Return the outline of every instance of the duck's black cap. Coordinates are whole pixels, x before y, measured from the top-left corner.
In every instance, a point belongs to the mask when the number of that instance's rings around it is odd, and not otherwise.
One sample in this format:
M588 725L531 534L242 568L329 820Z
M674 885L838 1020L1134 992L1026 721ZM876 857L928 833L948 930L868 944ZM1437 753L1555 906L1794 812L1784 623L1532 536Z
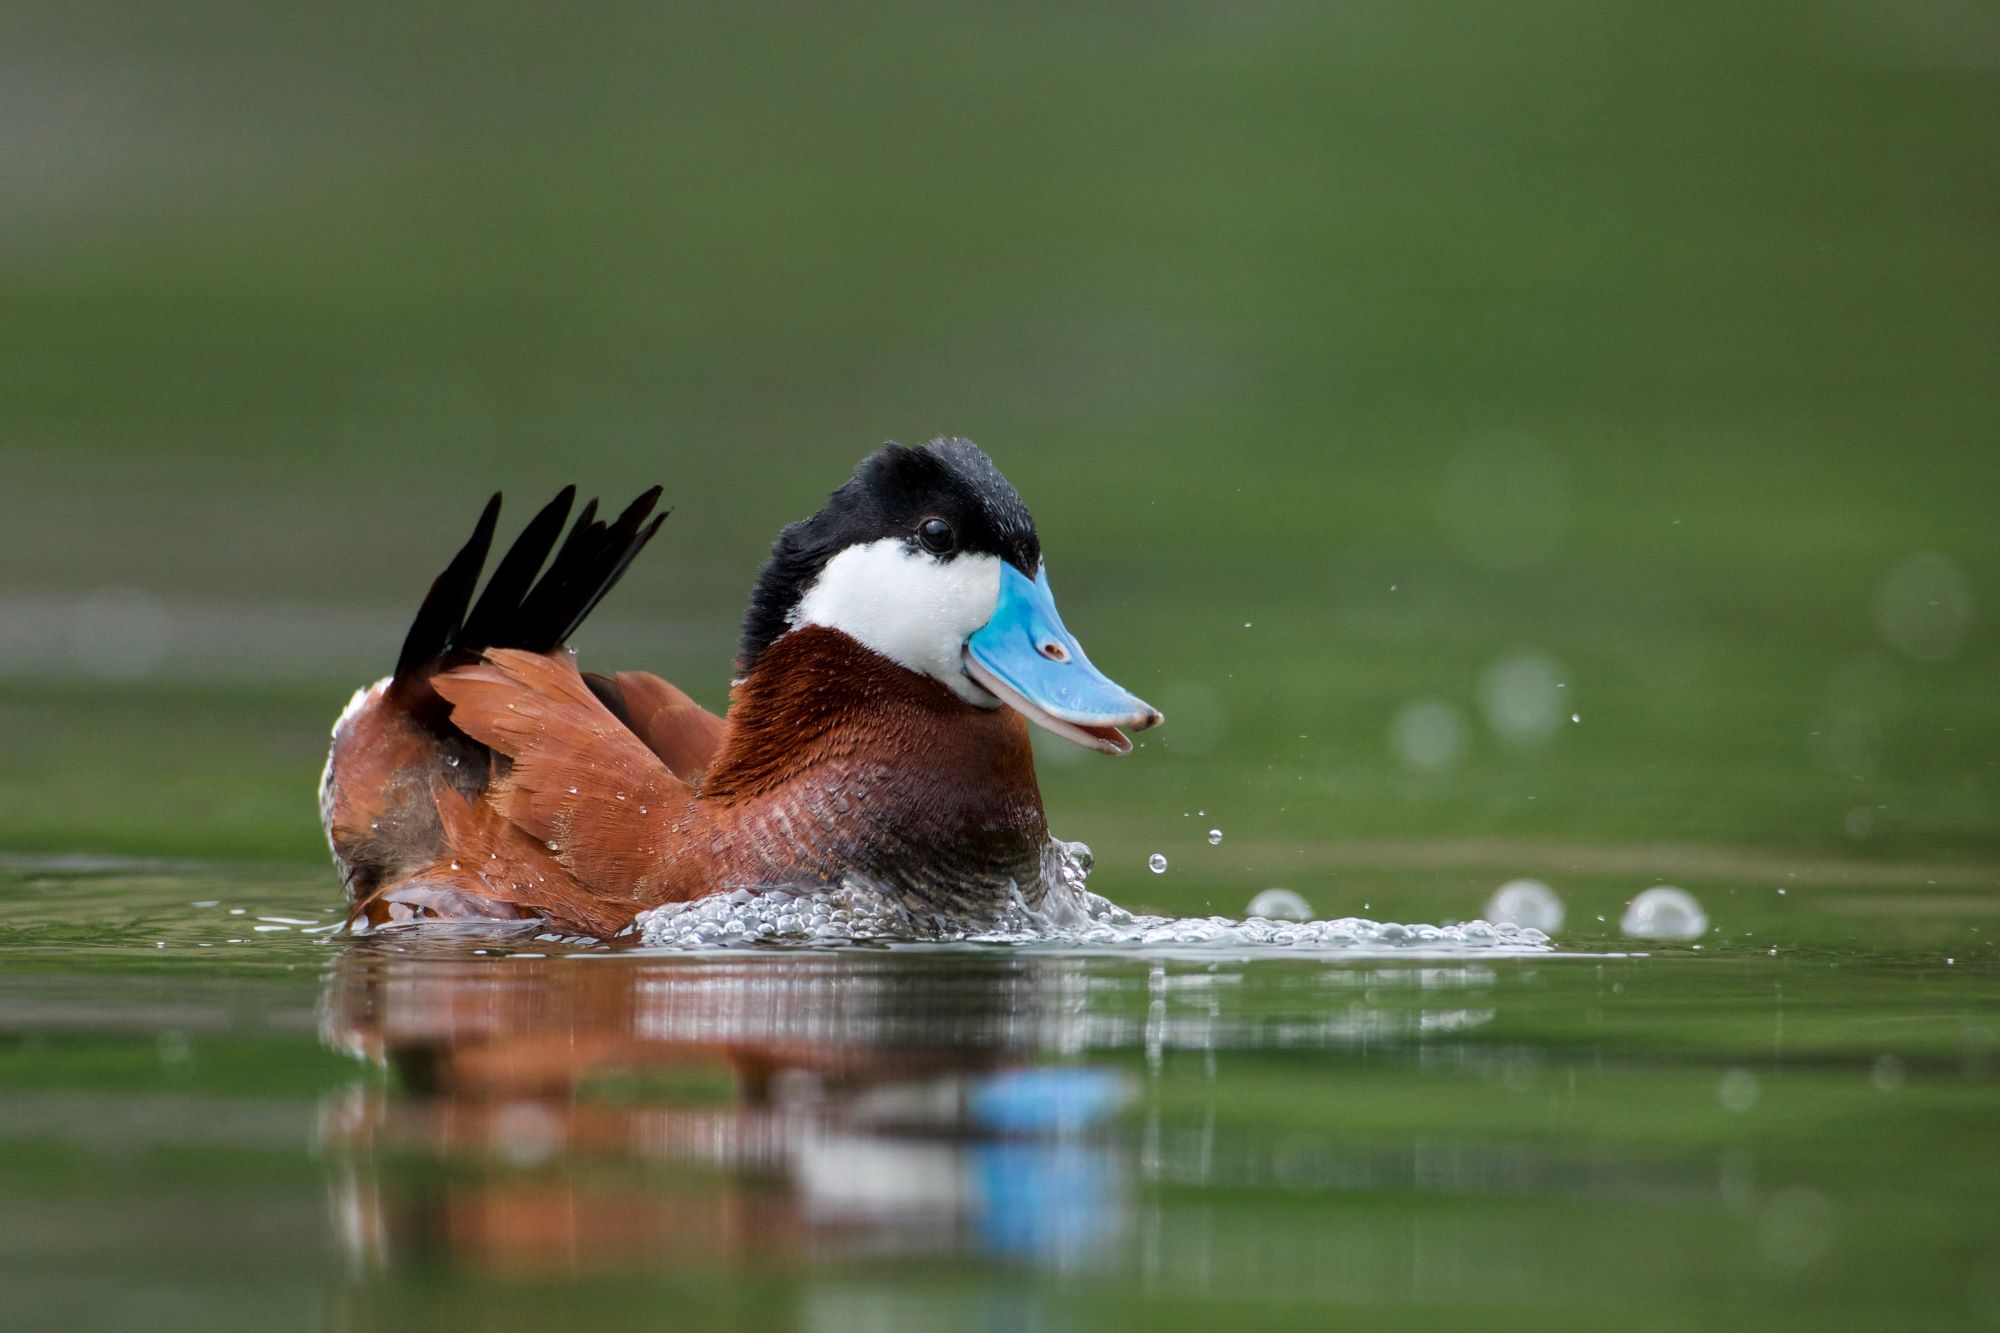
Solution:
M978 445L964 438L939 438L915 449L891 442L862 460L817 514L783 528L759 576L746 615L737 664L739 674L749 673L762 651L791 627L790 616L832 557L845 549L890 538L904 539L919 550L917 530L929 518L945 519L955 534L955 549L940 560L966 551L996 555L1033 577L1042 560L1034 520L1015 489Z

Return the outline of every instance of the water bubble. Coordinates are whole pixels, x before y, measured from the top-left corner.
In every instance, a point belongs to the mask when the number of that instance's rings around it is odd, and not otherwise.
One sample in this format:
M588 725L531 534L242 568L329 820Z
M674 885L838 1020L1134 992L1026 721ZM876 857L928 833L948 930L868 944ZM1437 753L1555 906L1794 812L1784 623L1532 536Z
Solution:
M1973 620L1974 602L1969 582L1959 566L1943 554L1929 552L1912 555L1895 565L1883 578L1876 595L1876 626L1887 644L1902 655L1918 662L1933 663L1946 661L1958 654Z
M1755 1106L1759 1096L1759 1089L1756 1077L1746 1069L1731 1069L1724 1074L1718 1083L1716 1095L1718 1101L1725 1109L1735 1112L1746 1112Z
M1262 891L1255 895L1246 908L1246 917L1301 922L1311 919L1311 907L1301 895L1287 888L1273 887Z
M1672 941L1684 941L1698 939L1708 929L1708 919L1697 901L1685 891L1676 887L1663 885L1650 888L1637 895L1628 906L1619 924L1622 933L1633 938Z
M1156 874L1164 873L1168 866L1168 860L1164 855L1156 852L1150 855L1147 862L1149 869Z
M1517 745L1532 745L1546 740L1555 731L1560 719L1559 698L1561 668L1550 659L1533 653L1518 653L1498 660L1481 675L1479 690L1481 710L1489 727L1504 741Z
M1392 718L1390 733L1391 750L1406 768L1418 771L1437 772L1455 767L1463 758L1467 744L1467 729L1461 709L1444 699L1419 699L1406 705Z
M1208 843L1213 846L1220 845L1223 841L1224 836L1222 830L1218 828L1212 828L1208 831L1207 838Z
M1508 882L1495 891L1485 906L1483 915L1490 922L1532 927L1551 934L1561 927L1566 914L1561 899L1549 885L1537 880L1524 878Z
M1580 713L1572 713L1570 716L1570 720L1573 724L1580 723Z

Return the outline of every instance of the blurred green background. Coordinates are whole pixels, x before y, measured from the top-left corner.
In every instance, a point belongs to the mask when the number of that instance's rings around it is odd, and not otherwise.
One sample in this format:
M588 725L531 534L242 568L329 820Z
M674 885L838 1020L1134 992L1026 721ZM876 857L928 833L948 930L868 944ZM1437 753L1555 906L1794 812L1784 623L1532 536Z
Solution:
M618 498L660 481L676 515L579 643L591 665L658 668L720 707L741 602L768 541L880 441L967 433L988 447L1035 508L1067 618L1105 668L1170 714L1129 761L1049 750L1043 778L1058 832L1094 843L1112 896L1184 909L1285 881L1344 911L1348 869L1411 866L1688 864L1694 846L1754 868L1843 858L1988 866L2000 849L1995 408L2000 408L2000 18L1983 6L1858 0L1837 6L1271 5L296 6L14 3L0 10L0 824L0 849L310 860L322 855L312 792L328 725L353 687L383 673L422 590L496 487L515 520L565 480Z

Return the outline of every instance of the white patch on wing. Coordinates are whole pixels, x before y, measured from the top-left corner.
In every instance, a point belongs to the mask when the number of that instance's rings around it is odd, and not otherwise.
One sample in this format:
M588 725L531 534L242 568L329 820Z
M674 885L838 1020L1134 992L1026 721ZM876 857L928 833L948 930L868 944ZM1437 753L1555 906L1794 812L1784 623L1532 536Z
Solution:
M912 548L901 538L888 538L847 548L833 557L793 610L792 626L819 625L837 629L900 665L936 679L968 701L983 708L999 707L999 700L964 674L961 657L964 640L989 622L998 604L1001 562L998 556L966 552L946 561Z

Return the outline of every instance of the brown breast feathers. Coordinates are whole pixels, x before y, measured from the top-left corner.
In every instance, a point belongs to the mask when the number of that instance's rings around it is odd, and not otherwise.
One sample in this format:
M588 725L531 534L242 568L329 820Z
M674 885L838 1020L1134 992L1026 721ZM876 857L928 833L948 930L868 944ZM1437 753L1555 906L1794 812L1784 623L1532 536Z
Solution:
M1025 721L1010 710L974 708L937 682L899 666L833 628L809 626L783 636L761 654L754 671L734 692L725 739L704 781L700 802L719 829L727 829L734 854L799 878L831 881L853 873L903 894L915 906L974 912L1003 905L1010 881L1032 901L1039 900L1047 832Z

